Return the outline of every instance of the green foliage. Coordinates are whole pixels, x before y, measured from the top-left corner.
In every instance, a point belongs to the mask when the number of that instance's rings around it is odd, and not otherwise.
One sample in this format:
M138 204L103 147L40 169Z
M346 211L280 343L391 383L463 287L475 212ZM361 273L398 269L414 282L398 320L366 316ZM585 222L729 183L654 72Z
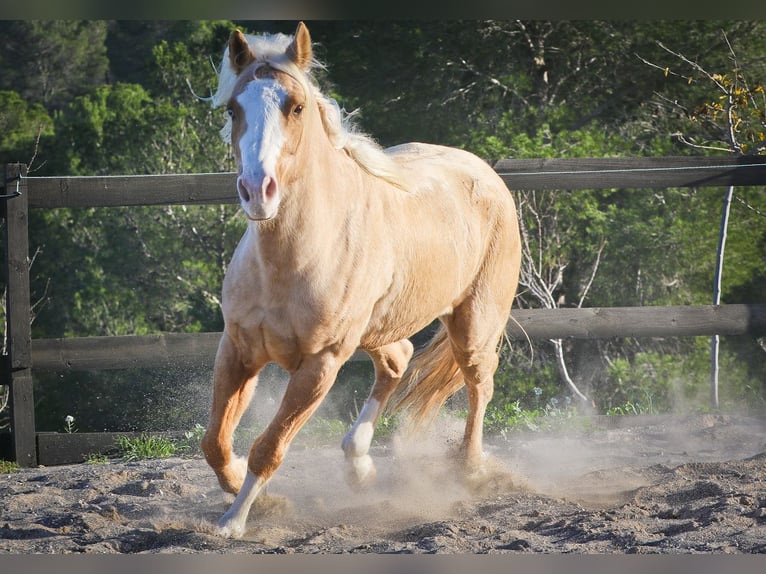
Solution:
M207 428L196 422L192 429L184 432L183 434L183 438L176 440L176 444L178 452L186 456L194 456L202 454L201 445L201 441Z
M519 401L521 407L527 410L539 409L551 399L560 395L561 391L558 374L555 363L555 359L546 347L535 348L534 361L527 358L522 347L527 342L518 342L513 348L505 347L501 350L500 363L495 375L495 391L491 402L499 407L504 404Z
M2 72L0 89L11 89L19 93L26 102L43 104L49 110L58 109L73 97L78 96L105 82L108 66L105 42L107 34L107 22L94 20L2 20L0 24L0 37L4 38L0 46L0 68Z
M172 440L162 436L142 434L140 437L134 438L123 436L118 437L117 442L120 457L127 462L141 460L164 458L173 456L177 453L178 447Z
M519 432L537 432L553 430L583 425L583 421L575 407L569 405L559 406L558 401L547 403L543 408L527 409L522 407L521 402L517 401L489 405L484 420L484 426L487 433L507 437L510 433Z
M658 414L651 403L647 405L640 403L635 403L631 401L628 401L624 404L611 407L606 411L606 415L611 416L634 416L648 414Z
M15 462L3 460L0 459L0 474L10 474L18 471L20 466Z
M710 377L710 359L708 341L704 338L697 338L690 341L687 346L673 349L639 351L629 358L612 359L607 370L606 378L597 388L601 409L608 414L632 405L642 413L687 412L697 412L709 409ZM760 384L751 377L746 364L739 361L729 346L721 351L719 388L721 409L759 413L766 405Z
M86 457L85 464L93 465L106 464L109 462L109 458L107 455L100 453L91 453Z
M54 212L33 212L29 225L33 251L39 251L33 276L33 298L43 299L36 322L37 336L140 334L150 332L220 330L219 297L223 273L245 225L235 206L221 206L174 206L155 208L61 210ZM194 69L203 86L211 80L213 71L206 59L210 49L201 47L215 39L218 51L223 24L201 24L192 35L201 51L191 55L191 45L161 43L153 53L146 87L133 83L106 84L75 98L54 115L55 135L41 141L42 173L83 175L229 171L234 165L218 133L222 119L195 98L185 82Z
M337 445L343 437L350 427L347 422L337 419L318 416L313 416L301 430L295 441L299 443L311 446L318 446Z
M36 103L28 103L15 91L0 91L0 159L4 164L17 162L28 163L33 159L39 139L45 137L50 137L53 133L53 121L43 106Z

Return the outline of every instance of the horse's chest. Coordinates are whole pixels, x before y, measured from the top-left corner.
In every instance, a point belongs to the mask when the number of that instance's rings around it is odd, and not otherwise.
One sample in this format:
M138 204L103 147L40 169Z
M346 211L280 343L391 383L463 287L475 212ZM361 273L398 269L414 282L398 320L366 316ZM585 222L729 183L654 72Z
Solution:
M240 351L246 354L252 353L258 362L276 362L289 370L305 356L317 353L334 344L348 331L346 320L332 304L312 296L306 290L285 288L275 292L273 287L269 289L252 289L246 297L241 290L229 292L229 296L224 298L224 318L229 330L236 330L239 334Z

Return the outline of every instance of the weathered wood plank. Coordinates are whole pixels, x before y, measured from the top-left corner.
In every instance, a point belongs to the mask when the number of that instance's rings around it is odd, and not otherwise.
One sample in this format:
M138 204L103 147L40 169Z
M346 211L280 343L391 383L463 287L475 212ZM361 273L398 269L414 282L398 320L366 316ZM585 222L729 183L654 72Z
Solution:
M123 206L187 204L210 204L233 203L237 202L236 187L236 173L214 173L212 174L191 174L112 176L33 177L28 178L30 193L29 205L33 208L90 207L116 207Z
M162 368L170 365L197 366L212 366L221 333L169 333L157 335L129 336L80 337L57 339L34 339L32 343L33 368L37 370L51 370L64 371L145 368Z
M119 448L117 441L119 437L135 438L145 435L160 436L170 438L177 438L182 434L178 432L155 432L149 433L127 432L100 432L96 433L79 432L75 433L40 433L36 434L39 464L49 466L79 463L86 461L90 455L100 454L110 456L119 455Z
M753 335L766 333L766 304L748 305L643 307L515 310L505 330L510 338L525 339L524 331L532 339L563 338L657 337L723 335ZM221 333L175 334L169 333L160 335L53 339L35 339L32 343L33 368L39 370L99 370L133 368L160 368L172 365L197 366L212 366ZM359 350L351 360L367 360L367 355Z
M220 331L203 333L172 333L138 336L75 337L52 339L33 339L32 345L33 369L41 371L66 371L111 370L141 368L167 368L173 366L212 368L221 335ZM359 351L352 356L351 360L367 360L368 356L363 351Z
M494 163L494 168L501 176L510 190L566 190L589 189L694 187L766 185L766 156L726 157L682 157L614 158L521 159L504 159Z
M13 459L21 466L33 466L37 464L37 457L35 441L35 426L33 384L31 373L31 307L30 300L28 230L28 192L25 166L21 164L6 165L4 176L6 196L2 201L2 213L5 219L4 236L5 249L4 266L6 285L6 334L8 342L7 356L3 362L2 383L9 385L9 400L12 434Z
M519 190L641 188L690 187L766 184L766 156L742 157L664 157L535 159L501 159L493 167L503 178L510 189ZM26 177L30 192L29 205L33 208L84 207L109 207L142 205L205 204L236 203L235 184L236 173L214 173L210 174L184 174L109 176Z
M766 304L734 304L717 306L659 306L629 307L514 310L507 326L506 332L510 338L524 338L523 330L532 338L584 338L637 337L675 337L721 335L758 335L766 333Z
M7 332L12 369L23 369L31 367L31 312L29 271L30 267L28 229L28 193L26 173L26 166L19 164L6 165L5 179L7 183L6 188L19 195L3 200L3 212L6 222L4 237L5 251L5 274L7 290Z
M10 394L10 410L12 434L12 444L13 458L20 467L32 467L38 464L35 442L35 406L33 389L34 385L30 368L13 372L11 377Z

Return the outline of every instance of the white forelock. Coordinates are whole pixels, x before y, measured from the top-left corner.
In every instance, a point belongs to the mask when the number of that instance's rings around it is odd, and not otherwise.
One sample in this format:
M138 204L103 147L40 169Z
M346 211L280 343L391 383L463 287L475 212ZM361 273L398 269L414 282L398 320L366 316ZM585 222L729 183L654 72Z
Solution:
M280 33L271 35L258 35L244 34L249 46L257 61L266 63L285 64L289 61L286 55L286 51L293 37ZM231 96L237 80L237 74L230 61L228 44L227 43L218 72L218 87L211 99L211 106L215 108L225 105Z

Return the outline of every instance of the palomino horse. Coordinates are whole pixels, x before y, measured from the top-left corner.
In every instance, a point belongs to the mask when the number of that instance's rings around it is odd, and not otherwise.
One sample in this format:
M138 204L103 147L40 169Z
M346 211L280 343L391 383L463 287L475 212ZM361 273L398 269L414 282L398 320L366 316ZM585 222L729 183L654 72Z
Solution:
M220 535L238 537L244 533L247 514L259 492L281 464L292 439L324 399L342 365L361 347L374 361L375 382L355 424L341 442L351 480L361 484L376 474L368 451L377 419L398 386L398 404L417 421L429 420L449 396L465 384L470 405L459 457L466 469L475 470L482 462L482 425L485 408L492 395L498 348L516 291L520 262L520 242L515 206L506 185L486 163L463 150L413 143L382 150L367 137L351 130L336 103L321 93L309 74L314 63L310 34L302 22L294 35L248 36L234 30L225 51L212 106L225 105L229 118L222 134L230 139L238 168L237 191L248 225L227 272L223 287L224 330L215 362L211 418L201 446L223 489L237 496L218 524ZM232 454L232 434L252 396L260 370L274 361L291 374L280 405L268 427L256 438L247 461ZM407 338L437 318L443 324L429 345L408 366L414 347Z

